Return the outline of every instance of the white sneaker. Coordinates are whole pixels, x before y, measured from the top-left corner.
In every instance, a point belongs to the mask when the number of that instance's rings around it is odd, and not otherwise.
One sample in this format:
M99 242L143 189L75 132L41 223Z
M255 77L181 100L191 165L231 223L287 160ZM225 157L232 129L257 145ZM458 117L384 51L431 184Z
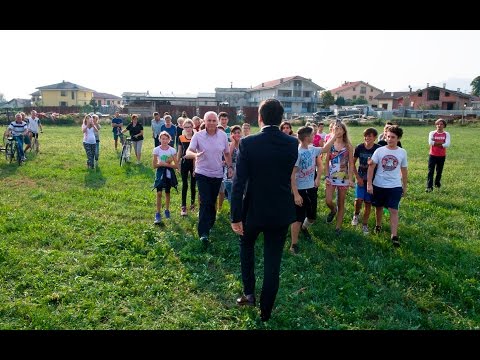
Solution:
M364 235L368 235L369 233L368 225L364 225L363 224L362 229Z
M358 215L354 215L352 220L351 224L354 226L358 225Z

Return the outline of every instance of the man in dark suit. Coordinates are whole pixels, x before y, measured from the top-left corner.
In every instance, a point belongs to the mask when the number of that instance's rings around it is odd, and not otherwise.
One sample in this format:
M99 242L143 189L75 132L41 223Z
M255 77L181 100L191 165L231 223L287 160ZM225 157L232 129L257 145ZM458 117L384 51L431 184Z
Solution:
M269 99L262 102L259 107L258 123L261 128L259 133L243 138L240 142L235 176L233 182L231 201L231 226L234 232L240 236L240 255L244 295L236 300L238 305L255 305L254 244L261 231L264 235L264 280L260 298L261 320L266 322L270 317L279 285L279 274L282 254L289 225L295 221L295 208L293 196L291 190L291 176L298 154L298 142L296 138L283 133L279 129L284 110L280 102L274 99Z

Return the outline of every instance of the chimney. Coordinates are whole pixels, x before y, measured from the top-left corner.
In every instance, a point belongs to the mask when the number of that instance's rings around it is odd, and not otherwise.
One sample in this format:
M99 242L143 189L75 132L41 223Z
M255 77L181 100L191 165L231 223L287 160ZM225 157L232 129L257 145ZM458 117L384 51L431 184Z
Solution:
M148 89L146 93L147 95L148 97L149 95L149 91Z
M460 92L460 88L457 88L457 92Z
M427 89L429 87L429 83L427 83Z
M443 89L447 88L446 87L446 83L443 83Z
M280 81L280 83L283 83L283 78L281 78Z
M412 91L412 87L409 85L408 84L409 90L410 94Z
M391 92L391 97L395 96L394 95L394 92Z
M264 87L264 83L262 83L262 87Z
M231 90L233 87L233 82L231 82Z

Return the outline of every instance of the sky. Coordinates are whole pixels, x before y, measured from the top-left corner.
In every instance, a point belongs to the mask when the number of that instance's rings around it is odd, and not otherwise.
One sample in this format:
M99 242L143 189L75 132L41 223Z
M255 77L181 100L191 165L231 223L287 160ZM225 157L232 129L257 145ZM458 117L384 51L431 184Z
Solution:
M384 91L406 91L410 85L414 90L431 85L441 86L445 82L447 89L471 92L470 82L480 74L478 41L480 30L275 30L141 30L81 30L0 30L1 49L9 49L8 56L3 50L0 59L0 91L8 101L13 98L28 98L39 87L58 83L64 80L95 90L120 96L124 92L147 92L151 94L214 92L215 87L253 87L267 81L297 75L308 78L321 87L331 90L346 81L364 81Z

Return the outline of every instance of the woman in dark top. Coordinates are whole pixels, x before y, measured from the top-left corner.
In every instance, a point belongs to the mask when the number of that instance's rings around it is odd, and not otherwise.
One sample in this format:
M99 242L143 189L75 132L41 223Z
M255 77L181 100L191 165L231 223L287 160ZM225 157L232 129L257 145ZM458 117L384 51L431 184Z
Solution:
M181 216L186 216L187 212L186 201L188 189L188 175L190 172L191 200L190 211L195 211L196 178L193 176L194 168L194 159L185 159L186 152L194 133L194 124L192 120L186 119L183 124L183 134L179 136L177 156L178 156L176 163L180 165L180 170L182 181L182 189Z
M137 164L141 164L141 152L144 138L143 135L143 126L138 121L138 116L133 113L131 123L121 132L124 133L129 131L132 142L135 152L137 160Z

